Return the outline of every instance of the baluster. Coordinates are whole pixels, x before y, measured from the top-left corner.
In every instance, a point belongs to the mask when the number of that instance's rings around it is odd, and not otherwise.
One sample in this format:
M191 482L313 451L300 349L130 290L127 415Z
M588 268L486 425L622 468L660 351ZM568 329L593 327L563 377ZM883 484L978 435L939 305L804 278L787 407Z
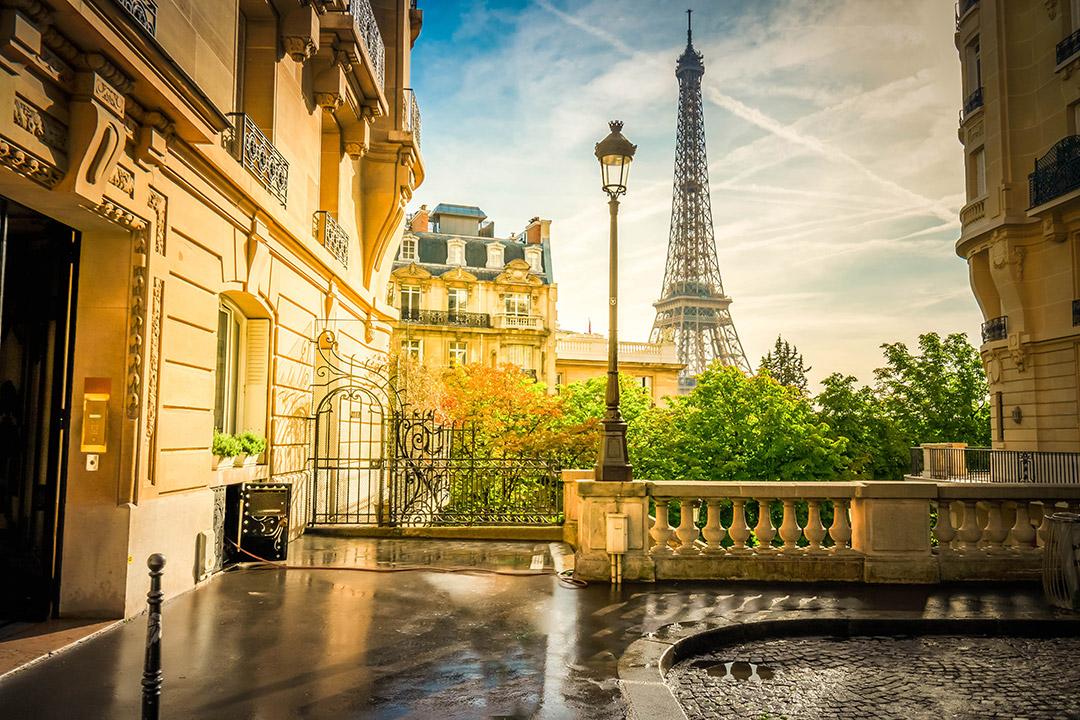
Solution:
M844 553L850 551L850 541L852 533L848 515L849 503L846 499L834 500L834 518L829 533L834 542L833 551L837 553Z
M798 540L802 534L795 515L795 501L791 499L783 499L783 520L779 530L780 535L783 541L782 551L786 553L798 552Z
M758 520L755 526L754 531L757 541L757 545L754 549L754 553L771 553L777 551L771 544L776 532L772 524L771 515L770 500L766 499L757 499L758 505Z
M668 544L674 533L668 522L668 506L671 499L663 498L654 498L656 519L650 531L650 535L653 539L655 544L650 550L651 555L669 555L674 552Z
M1015 522L1009 532L1008 544L1017 551L1023 551L1034 547L1036 534L1029 513L1029 503L1025 501L1016 501Z
M976 512L976 503L973 501L963 501L963 521L957 533L961 544L960 551L967 551L974 550L982 536L982 532L978 524Z
M826 535L826 530L821 521L820 512L820 500L813 499L808 501L808 517L804 532L809 545L806 551L813 554L822 553L824 549L821 544Z
M732 500L733 510L733 518L728 533L732 540L733 544L729 552L737 554L744 554L750 551L746 544L750 534L750 530L746 522L745 509L746 499L736 498Z
M951 550L952 541L956 538L957 532L952 523L951 503L948 501L939 501L936 502L937 508L937 520L934 529L934 534L938 542L939 549Z
M1048 500L1041 503L1042 509L1042 518L1037 531L1037 539L1039 548L1045 546L1049 531L1049 516L1057 511L1056 502L1052 500Z
M722 500L718 498L708 499L706 524L702 531L702 535L706 542L706 547L704 551L707 554L721 554L725 552L722 543L725 533L720 521L720 513Z
M996 554L1005 552L1004 542L1008 535L1009 531L1003 520L1003 501L988 501L988 510L987 523L982 534L984 549L989 553Z
M699 531L695 523L699 500L685 498L680 500L680 523L675 533L681 542L675 552L681 555L694 555L700 552L695 543L698 537Z

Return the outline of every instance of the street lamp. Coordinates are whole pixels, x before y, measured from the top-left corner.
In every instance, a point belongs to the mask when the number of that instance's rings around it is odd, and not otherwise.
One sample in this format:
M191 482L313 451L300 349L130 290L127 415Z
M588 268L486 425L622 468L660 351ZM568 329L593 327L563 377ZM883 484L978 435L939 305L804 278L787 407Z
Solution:
M603 190L609 195L610 225L609 258L609 321L608 368L605 400L606 410L602 421L603 431L597 461L595 478L600 481L626 482L632 480L632 468L629 462L626 440L627 424L623 421L619 408L617 313L618 279L618 240L617 219L620 195L625 192L629 170L636 148L621 133L622 121L610 121L610 134L595 146L595 154L601 165Z

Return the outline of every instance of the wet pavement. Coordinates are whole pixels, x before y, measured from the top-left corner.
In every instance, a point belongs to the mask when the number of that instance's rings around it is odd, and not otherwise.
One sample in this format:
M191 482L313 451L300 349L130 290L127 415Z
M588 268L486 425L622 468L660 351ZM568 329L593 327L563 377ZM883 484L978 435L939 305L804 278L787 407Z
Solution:
M553 575L515 575L539 564L550 574L558 545L475 541L338 539L308 535L291 549L292 569L257 567L224 573L202 587L166 603L164 611L162 718L613 718L624 718L630 712L617 681L617 662L631 643L691 626L759 618L794 610L840 616L848 612L942 617L960 613L991 617L1026 616L1044 611L1036 586L883 586L743 583L665 583L649 585L566 587ZM137 618L0 682L0 718L132 718L138 715L145 619ZM445 568L478 567L510 574L435 571L375 572L346 569L363 567L393 570L415 565Z

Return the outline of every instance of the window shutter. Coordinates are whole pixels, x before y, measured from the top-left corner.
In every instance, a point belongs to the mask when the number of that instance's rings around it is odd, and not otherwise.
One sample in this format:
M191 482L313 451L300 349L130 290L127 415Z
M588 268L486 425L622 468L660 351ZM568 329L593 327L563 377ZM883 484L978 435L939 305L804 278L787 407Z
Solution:
M267 436L266 419L268 383L269 377L269 351L270 319L248 319L246 326L245 388L244 429L249 429Z

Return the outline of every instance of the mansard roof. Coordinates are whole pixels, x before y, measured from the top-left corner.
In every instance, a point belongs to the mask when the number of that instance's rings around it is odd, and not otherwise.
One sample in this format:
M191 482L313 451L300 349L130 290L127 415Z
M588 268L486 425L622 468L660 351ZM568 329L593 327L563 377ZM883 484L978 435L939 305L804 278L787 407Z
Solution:
M504 268L487 268L487 246L495 242L503 246L503 259L504 265L514 260L525 260L525 244L516 240L455 235L443 233L423 232L412 232L417 238L418 258L415 263L424 268L434 275L441 275L452 266L447 263L449 240L463 240L465 247L465 268L481 281L493 281L504 272ZM544 284L552 284L550 245L546 242L537 246L541 251L541 262L542 272L533 274ZM400 247L393 265L394 269L407 266L414 261L402 260Z

